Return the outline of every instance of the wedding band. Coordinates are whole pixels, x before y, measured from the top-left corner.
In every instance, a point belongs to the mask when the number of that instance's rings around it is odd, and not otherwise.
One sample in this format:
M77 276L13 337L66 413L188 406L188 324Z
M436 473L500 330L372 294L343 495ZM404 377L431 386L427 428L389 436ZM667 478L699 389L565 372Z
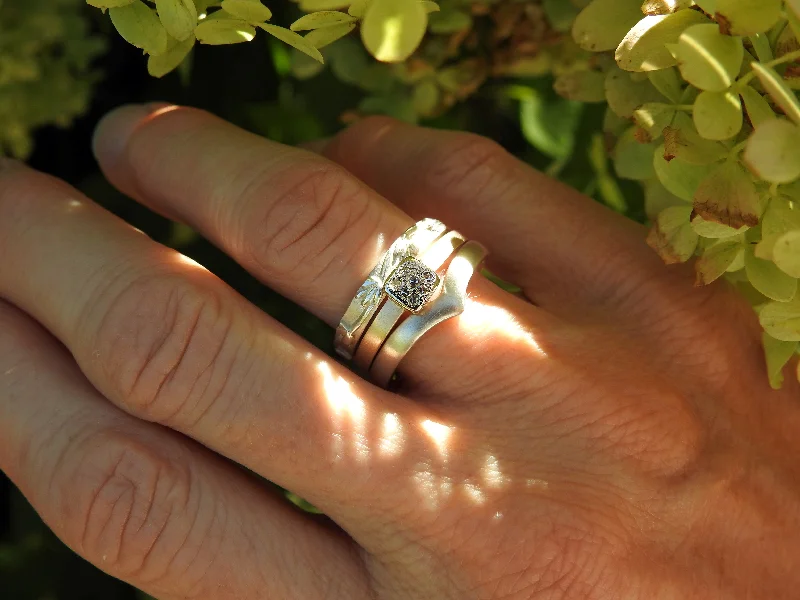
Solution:
M353 358L354 352L370 321L386 296L385 286L389 277L395 274L399 266L410 258L415 257L443 234L446 230L446 225L434 219L423 219L408 229L389 247L355 295L343 317L335 334L334 345L336 352L348 360Z
M391 284L388 284L389 291L388 298L379 309L375 317L367 328L360 341L354 354L354 363L365 372L369 371L371 365L385 340L406 311L417 312L425 307L423 306L413 309L399 300L391 292ZM419 261L433 273L440 268L457 249L465 243L464 237L456 231L450 231L432 244L426 251L421 254ZM439 282L437 277L437 288Z
M432 328L446 320L459 315L464 311L469 283L474 273L487 255L487 249L476 241L469 241L460 247L450 262L444 278L443 289L437 298L428 304L421 313L411 315L400 324L384 342L370 369L370 377L376 384L387 387L397 367L416 342Z

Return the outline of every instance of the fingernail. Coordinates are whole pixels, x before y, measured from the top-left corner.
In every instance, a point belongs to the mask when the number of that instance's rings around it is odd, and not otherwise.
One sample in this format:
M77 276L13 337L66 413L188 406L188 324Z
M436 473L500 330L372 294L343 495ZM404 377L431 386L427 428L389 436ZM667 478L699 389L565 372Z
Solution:
M95 129L92 140L92 149L96 159L104 169L112 169L118 166L124 157L128 144L133 133L148 117L172 105L161 102L157 103L124 105L108 113L100 120Z

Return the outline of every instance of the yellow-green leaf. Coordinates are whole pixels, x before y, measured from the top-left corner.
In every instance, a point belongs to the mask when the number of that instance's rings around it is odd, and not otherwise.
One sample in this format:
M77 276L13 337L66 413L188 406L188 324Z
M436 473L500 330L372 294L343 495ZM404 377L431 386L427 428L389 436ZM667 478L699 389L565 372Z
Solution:
M720 92L703 91L697 98L694 104L693 117L698 133L704 138L711 140L726 140L738 134L743 125L743 117L741 100L739 95L730 91Z
M736 229L746 225L752 227L758 224L762 209L761 202L751 175L742 168L738 162L726 161L711 171L698 187L694 195L694 210L705 219L726 225Z
M796 341L787 341L779 340L764 332L763 337L763 343L765 352L765 356L770 384L774 389L780 389L783 382L783 369L796 352L798 345Z
M647 238L647 244L656 251L667 264L681 263L685 262L693 255L698 243L698 236L692 229L689 221L692 210L691 206L678 206L665 209L659 214L654 225Z
M781 15L782 7L782 0L716 0L716 7L715 18L719 22L722 33L726 35L743 36L766 32L777 22Z
M738 240L727 240L715 244L706 250L700 258L695 262L696 280L696 285L707 285L719 279L732 265L742 250L742 243Z
M681 34L674 52L681 73L686 81L702 90L721 92L727 90L739 74L744 54L744 48L740 38L721 35L717 24L700 24L689 27Z
M770 302L763 307L759 314L759 319L766 332L778 340L800 342L800 299L794 299L793 301L785 302Z
M747 225L739 228L734 228L721 223L704 219L699 215L692 219L692 227L699 236L712 239L723 239L733 237L745 232L750 228Z
M648 103L635 110L633 116L635 123L640 127L647 132L651 139L655 140L661 136L665 128L672 124L676 115L675 109L668 105L660 103Z
M304 39L317 49L320 49L345 36L351 32L356 27L356 23L352 22L322 28L311 31L303 37Z
M692 0L644 0L641 9L642 13L646 15L664 15L685 9L690 8L693 4Z
M198 14L193 0L156 0L156 8L161 21L168 33L174 38L179 41L183 41L192 36L198 20Z
M747 116L754 128L758 127L766 121L776 118L775 113L763 96L750 86L746 86L740 90L740 94L743 101Z
M603 72L586 69L587 70L570 71L560 74L556 79L554 83L554 90L561 96L570 100L587 103L592 103L603 102L606 100L605 91L605 76Z
M204 44L216 45L231 44L251 41L255 36L255 29L249 24L242 20L236 19L219 18L215 19L208 19L201 22L194 31L198 41Z
M336 11L317 11L303 16L290 25L290 30L295 31L315 30L319 28L356 22L356 18L345 13Z
M132 3L121 7L109 8L109 14L112 22L119 33L126 41L150 54L156 55L165 52L167 48L167 32L155 12L139 0Z
M683 32L691 26L709 22L708 18L698 11L692 10L683 10L672 14L657 16L648 16L639 21L628 33L616 49L615 56L618 65L624 70L637 72L657 70L675 65L677 62L668 49L666 45L676 43Z
M663 95L673 103L680 103L683 90L683 83L675 68L672 67L648 72L648 78L652 84Z
M265 6L258 0L223 0L222 4L222 8L233 17L244 20L252 24L257 24L265 22L271 19L272 15L271 10Z
M785 233L776 240L773 249L773 259L775 263L782 271L791 276L796 278L800 278L800 230L794 230Z
M428 17L424 7L418 0L372 0L366 10L361 26L361 36L367 50L378 60L384 62L400 62L409 57L419 45L426 31Z
M440 6L435 2L428 0L422 0L422 4L426 12L430 14L430 13L437 12L441 10ZM364 1L369 2L369 0Z
M87 0L87 4L94 7L104 9L115 8L125 6L132 4L135 0Z
M192 49L195 43L195 38L192 36L182 41L175 41L166 52L158 55L153 55L148 58L148 71L150 75L158 78L162 77L172 71L180 65Z
M663 129L665 159L670 160L674 157L691 164L702 165L708 165L720 161L728 155L729 151L722 143L702 138L697 131L691 118L680 111L674 118L671 124Z
M694 165L677 158L670 161L664 159L664 148L662 144L654 154L654 167L659 180L672 194L688 202L692 202L696 190L711 170L711 165Z
M665 98L653 85L648 79L635 79L635 75L612 66L605 78L605 96L610 108L619 116L625 118L633 118L634 111L647 103L656 102L663 102Z
M258 26L278 39L317 60L321 63L324 63L324 59L318 49L307 40L298 34L288 29L269 24L259 24Z
M572 37L580 47L586 50L601 52L615 49L628 32L642 17L640 0L593 0L581 12L576 18L572 30Z
M356 0L349 6L347 11L349 15L354 17L358 19L363 17L364 14L368 5L371 0ZM430 2L431 5L436 3ZM438 11L438 5L436 5L437 9Z
M614 149L614 165L616 173L620 178L641 181L647 180L655 176L652 157L656 145L645 143L640 143L635 137L635 128L631 127L619 139Z
M790 89L786 85L780 75L771 68L756 62L752 62L751 66L759 80L778 106L780 106L788 117L797 124L800 124L800 104L794 92Z
M773 183L790 183L800 177L800 128L786 120L777 118L762 123L749 138L744 154L744 160L751 171L766 181Z
M765 296L778 302L789 302L795 297L797 289L797 279L791 277L782 271L772 262L758 258L754 254L752 249L748 248L745 253L745 271L749 280L753 287ZM773 331L769 333L780 339Z
M347 8L351 3L352 0L299 0L299 7L304 12L312 12L322 10L335 10Z

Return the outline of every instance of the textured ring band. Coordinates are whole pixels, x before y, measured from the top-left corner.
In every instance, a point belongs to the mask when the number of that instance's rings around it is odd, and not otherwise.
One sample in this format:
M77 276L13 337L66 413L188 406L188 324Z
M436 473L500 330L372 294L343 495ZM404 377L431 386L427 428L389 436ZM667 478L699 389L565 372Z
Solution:
M415 256L442 235L446 229L444 224L434 219L423 219L405 231L388 249L357 292L344 315L336 331L334 342L336 352L348 360L352 358L355 350L371 319L380 306L385 296L384 285L387 279L404 259Z
M469 283L475 271L487 256L487 249L476 241L469 241L460 248L451 261L444 279L443 289L439 296L419 314L413 314L400 324L388 338L381 348L370 369L370 378L376 383L384 387L388 385L397 367L416 342L431 329L442 322L458 315L464 311Z
M387 299L365 331L354 354L354 363L365 372L369 370L374 359L384 342L400 319L406 312L406 308L392 299ZM433 271L439 269L450 257L455 251L465 243L465 238L459 233L455 231L450 231L432 244L420 257L420 262Z

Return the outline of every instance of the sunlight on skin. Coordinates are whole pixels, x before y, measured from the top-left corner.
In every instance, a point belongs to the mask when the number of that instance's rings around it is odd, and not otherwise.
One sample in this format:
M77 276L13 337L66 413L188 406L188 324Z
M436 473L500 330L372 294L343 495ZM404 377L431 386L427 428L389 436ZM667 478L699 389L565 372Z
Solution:
M507 479L500 470L498 460L495 456L490 454L486 456L482 471L483 480L487 487L494 488L502 487L507 481Z
M484 305L473 300L468 300L465 310L457 320L460 330L470 339L478 339L497 334L505 337L510 341L520 342L544 357L548 356L537 342L532 332L527 329L507 310L501 307Z
M435 422L431 420L426 420L421 423L423 429L434 443L436 446L442 459L446 462L448 452L447 443L452 433L452 428L443 424Z
M394 456L398 454L402 451L405 440L403 429L398 415L391 413L387 413L384 417L382 427L382 431L379 446L379 451L382 456Z
M438 509L443 501L447 500L452 495L453 485L451 478L447 476L434 474L431 467L430 462L426 462L417 464L412 478L420 494L424 508L433 511Z
M84 203L76 199L72 199L67 202L66 212L71 213L76 211L84 206Z
M476 504L480 505L486 502L486 496L482 488L474 482L468 480L463 483L463 489L469 499Z
M344 432L346 427L351 430L350 446L357 460L361 462L366 461L369 457L369 448L366 437L365 427L366 407L364 401L353 392L349 383L340 376L335 376L326 362L318 362L318 368L323 378L323 385L329 405L332 409L334 424L333 444L334 460L339 461L344 458L346 447Z

